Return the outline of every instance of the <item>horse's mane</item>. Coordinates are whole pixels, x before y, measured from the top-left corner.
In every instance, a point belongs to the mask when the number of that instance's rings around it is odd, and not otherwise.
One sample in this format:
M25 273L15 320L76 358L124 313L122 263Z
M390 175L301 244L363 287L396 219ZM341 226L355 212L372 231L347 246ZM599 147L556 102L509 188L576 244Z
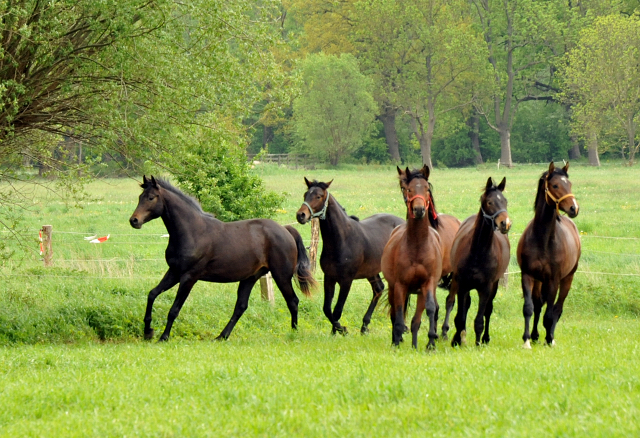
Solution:
M545 195L545 182L547 179L549 172L545 171L541 176L538 183L538 187L534 204L534 212L538 212L538 209L540 209L540 213L546 202ZM561 168L556 167L553 172L553 174L557 174L568 178L568 174ZM560 220L559 215L556 220Z
M435 201L432 194L433 188L432 184L426 179L424 175L421 171L421 169L413 169L407 173L403 173L403 175L399 176L399 179L406 184L407 184L414 179L420 178L428 182L429 187L429 191L431 195L431 206L436 215L435 219L429 211L427 215L431 225L435 229L437 229L439 224L437 208L436 209Z
M322 189L322 190L326 190L330 187L327 183L318 181L316 180L312 180L314 181L309 182L308 189L310 189L313 187L318 187ZM356 216L352 215L348 215L345 208L339 203L335 197L333 198L338 207L340 207L348 217L354 220L359 222L359 218Z
M199 202L193 197L186 194L176 187L172 185L169 181L163 178L159 177L155 179L156 183L162 188L171 192L178 196L192 207L197 211L206 216L215 217L215 215L204 211L201 206ZM144 189L150 188L152 184L149 180L146 182L139 185Z

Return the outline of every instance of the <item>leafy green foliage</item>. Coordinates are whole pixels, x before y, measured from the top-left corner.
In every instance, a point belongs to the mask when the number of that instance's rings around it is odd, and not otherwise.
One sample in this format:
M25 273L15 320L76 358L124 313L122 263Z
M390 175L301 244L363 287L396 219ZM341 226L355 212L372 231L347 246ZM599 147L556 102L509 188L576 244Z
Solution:
M360 72L357 61L352 55L345 54L338 56L319 54L307 57L301 67L303 86L302 93L294 103L294 118L295 132L301 149L322 159L328 159L332 165L337 165L342 157L358 149L370 131L377 107L370 93L372 82Z

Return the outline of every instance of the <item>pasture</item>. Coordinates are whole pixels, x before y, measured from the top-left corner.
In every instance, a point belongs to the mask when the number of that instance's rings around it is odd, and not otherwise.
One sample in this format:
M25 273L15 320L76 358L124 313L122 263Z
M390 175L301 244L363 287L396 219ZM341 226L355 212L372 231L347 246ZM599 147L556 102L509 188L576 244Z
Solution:
M522 293L514 254L519 234L531 218L537 179L547 166L526 166L497 170L494 165L471 169L435 169L430 177L438 210L462 219L479 211L478 199L488 176L507 179L506 194L513 226L510 233L512 256L507 287L500 287L494 305L490 345L455 348L439 340L435 352L425 352L427 324L423 322L418 350L413 352L407 335L399 348L391 348L391 324L382 305L375 311L367 337L358 332L372 292L366 279L354 282L341 322L351 330L348 336L330 336L331 326L322 313L322 291L309 300L301 296L298 332L289 331L289 313L278 290L274 306L262 300L256 286L247 310L227 342L213 342L233 311L236 285L197 283L174 326L169 344L142 342L143 317L147 294L164 273L165 228L158 219L135 231L127 224L141 191L134 180L105 180L90 184L87 191L95 198L80 210L66 205L43 191L36 192L26 220L37 250L37 230L44 224L53 224L54 267L44 269L37 255L5 262L0 271L0 436L405 436L631 436L640 434L640 347L637 335L640 331L640 181L637 170L610 164L597 169L573 164L569 172L581 211L575 221L582 235L583 255L556 332L556 348L534 345L533 351L522 351ZM267 166L256 168L270 188L288 194L275 219L282 224L293 224L305 190L303 176L326 181L335 178L330 191L349 213L363 218L380 211L405 216L394 166L345 166L341 169L293 170ZM156 299L153 325L159 335L174 297L175 288ZM105 244L88 244L82 237L112 235ZM468 323L470 330L478 296L473 290ZM438 290L441 326L447 292ZM305 240L310 238L310 228L295 224Z

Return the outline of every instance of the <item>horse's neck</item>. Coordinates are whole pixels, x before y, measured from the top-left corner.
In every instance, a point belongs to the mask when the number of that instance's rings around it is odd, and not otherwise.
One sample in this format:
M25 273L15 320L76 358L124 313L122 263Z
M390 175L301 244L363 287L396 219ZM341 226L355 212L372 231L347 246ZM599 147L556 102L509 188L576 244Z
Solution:
M491 250L491 245L494 234L493 224L484 218L482 211L479 211L474 226L471 248L470 250L472 254L482 254L487 253Z
M411 245L409 246L421 247L428 242L430 231L429 233L430 223L428 217L425 215L429 213L428 210L422 219L417 219L408 217L407 222L407 226L405 236L407 240Z
M167 190L164 190L163 198L165 207L161 217L164 223L170 237L184 236L195 232L199 232L198 225L202 223L202 216L201 212L197 211L179 196Z
M536 209L532 225L534 234L537 236L537 240L545 246L550 245L556 234L558 218L555 207L549 205L545 200L542 207L536 207Z
M320 219L320 230L323 241L323 246L326 246L327 243L332 244L338 244L344 241L347 233L351 226L350 221L351 220L331 195L329 195L330 197L326 212L326 216L324 220Z

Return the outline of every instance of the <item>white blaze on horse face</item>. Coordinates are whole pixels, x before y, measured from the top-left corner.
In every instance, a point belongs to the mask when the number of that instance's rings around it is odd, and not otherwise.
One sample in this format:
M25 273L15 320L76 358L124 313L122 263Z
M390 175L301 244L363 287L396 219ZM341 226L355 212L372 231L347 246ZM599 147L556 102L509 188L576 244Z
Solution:
M522 349L532 349L531 344L529 339L527 339L523 345Z
M566 177L561 177L561 181L565 182L563 183L568 183L568 181Z

